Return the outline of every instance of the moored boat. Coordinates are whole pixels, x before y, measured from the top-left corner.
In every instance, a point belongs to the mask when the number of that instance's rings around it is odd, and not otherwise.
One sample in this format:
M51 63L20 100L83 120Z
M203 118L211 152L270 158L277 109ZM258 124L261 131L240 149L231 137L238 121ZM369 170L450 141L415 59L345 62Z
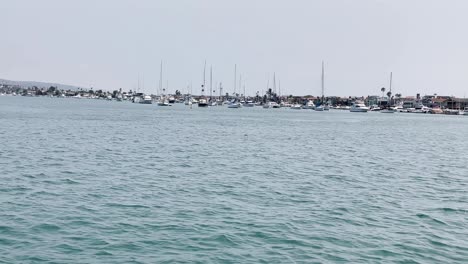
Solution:
M354 102L352 106L351 106L349 110L351 111L349 112L368 112L369 109L364 103L360 102Z
M302 109L302 105L298 104L294 104L290 106L290 109L299 110L300 110Z
M139 103L144 104L152 104L152 97L148 95L144 95L140 101L139 102Z

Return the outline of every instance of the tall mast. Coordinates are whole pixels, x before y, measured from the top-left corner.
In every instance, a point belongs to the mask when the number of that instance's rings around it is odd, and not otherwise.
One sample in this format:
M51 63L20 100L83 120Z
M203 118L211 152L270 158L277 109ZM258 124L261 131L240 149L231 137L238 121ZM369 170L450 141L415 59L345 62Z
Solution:
M219 88L220 98L222 98L223 92L222 94L223 91L222 82L219 83Z
M235 96L236 91L237 81L237 66L235 63L234 74L234 89L233 93Z
M242 86L241 88L242 84L242 75L240 75L239 86L239 93L241 93L241 92Z
M163 92L162 91L162 79L163 63L161 59L160 66L160 72L159 87L159 93Z
M321 82L322 96L322 100L321 100L323 104L324 96L324 80L325 82L324 77L324 61L322 61L322 69Z
M245 101L246 96L245 83L244 81L243 87L244 101Z
M392 73L391 71L390 78L390 88L389 89L391 93L392 90Z
M389 99L389 105L392 105L391 98L392 84L392 73L391 71L390 78L389 92L389 96L390 94L388 101Z
M275 74L274 72L273 81L273 92L276 93L276 85Z
M204 92L206 81L206 59L204 64L203 79L202 90L202 94L203 96Z
M280 78L278 78L278 97L281 97L281 85Z
M212 85L212 66L210 66L210 100L212 96L212 90L213 92Z

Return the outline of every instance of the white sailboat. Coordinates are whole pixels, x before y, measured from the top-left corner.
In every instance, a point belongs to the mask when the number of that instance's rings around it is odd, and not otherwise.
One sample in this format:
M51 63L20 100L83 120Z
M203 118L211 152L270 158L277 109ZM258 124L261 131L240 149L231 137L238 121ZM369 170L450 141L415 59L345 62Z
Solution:
M235 97L235 98L230 101L227 106L229 108L241 108L242 104L239 101L236 95L234 93ZM234 91L236 90L237 82L237 77L236 66L235 64L234 79ZM241 92L241 88L240 88L242 80L241 76L240 75L239 86L239 93Z
M390 74L390 79L389 92L389 96L387 106L386 108L381 110L380 113L395 113L396 111L395 109L391 108L390 103L391 105L391 98L392 82L392 71Z
M165 89L162 88L162 78L163 64L161 60L160 69L160 73L159 88L159 92L162 93L159 100L157 104L159 106L168 106L170 105L166 97L165 93Z
M364 103L357 101L355 102L354 102L352 106L350 108L350 112L368 112L369 109Z
M203 75L203 84L201 86L201 98L200 98L198 103L198 107L208 107L208 102L204 95L205 90L206 78L205 80L206 74L206 62L205 60Z
M330 107L326 104L324 102L324 63L322 60L322 71L321 80L322 96L320 105L319 105L315 107L315 111L326 111L330 110Z

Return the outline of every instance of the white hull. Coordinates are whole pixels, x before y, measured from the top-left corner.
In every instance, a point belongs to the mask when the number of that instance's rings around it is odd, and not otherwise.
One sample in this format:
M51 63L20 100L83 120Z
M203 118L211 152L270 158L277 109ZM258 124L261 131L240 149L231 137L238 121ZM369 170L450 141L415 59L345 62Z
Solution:
M315 106L315 111L324 111L324 107L322 106L317 106L316 108Z
M292 109L297 110L301 110L302 108L302 106L298 104L294 104L296 105L293 105L289 108Z
M361 109L355 109L351 108L350 111L351 112L368 112L368 109L364 109L360 108Z
M241 108L241 104L239 103L231 103L233 104L229 104L228 107L229 108Z

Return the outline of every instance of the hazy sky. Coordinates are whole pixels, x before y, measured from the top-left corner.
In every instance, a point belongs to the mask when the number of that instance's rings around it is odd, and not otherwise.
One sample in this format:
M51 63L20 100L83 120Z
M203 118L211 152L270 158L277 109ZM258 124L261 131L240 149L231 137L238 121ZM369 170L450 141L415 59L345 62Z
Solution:
M53 0L9 1L3 0L0 4L1 11L0 36L0 79L48 81L111 90L121 88L136 89L139 74L143 91L155 93L159 82L159 63L164 60L164 86L168 80L170 92L179 89L186 93L188 83L193 82L193 93L200 93L204 61L213 66L213 79L215 83L223 82L224 92L233 92L235 63L243 79L248 95L266 89L269 77L271 84L274 71L283 93L320 95L321 60L325 61L326 95L360 95L379 94L382 86L388 87L390 71L393 71L393 92L411 96L417 93L464 96L468 89L468 1L462 0L302 0L279 1L265 0L182 0L150 1L83 0L77 1Z

